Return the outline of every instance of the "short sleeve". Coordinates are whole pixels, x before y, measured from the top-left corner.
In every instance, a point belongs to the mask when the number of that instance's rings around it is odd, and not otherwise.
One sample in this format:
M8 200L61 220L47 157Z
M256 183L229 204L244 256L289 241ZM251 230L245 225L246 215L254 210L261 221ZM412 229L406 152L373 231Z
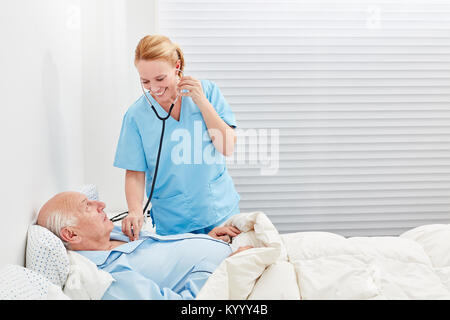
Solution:
M218 86L214 82L210 81L205 81L204 87L206 95L208 99L213 106L220 117L230 126L234 128L237 126L235 116L232 111L230 106L221 92Z
M144 150L141 137L136 123L132 116L127 112L123 119L122 126L115 155L114 166L117 167L129 170L138 171L146 171L147 167Z

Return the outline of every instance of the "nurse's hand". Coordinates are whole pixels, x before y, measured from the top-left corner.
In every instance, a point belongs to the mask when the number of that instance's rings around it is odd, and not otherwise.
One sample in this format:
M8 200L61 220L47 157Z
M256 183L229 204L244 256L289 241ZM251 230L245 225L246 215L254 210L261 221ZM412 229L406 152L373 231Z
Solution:
M205 94L204 94L200 80L195 79L194 77L189 76L185 76L180 79L180 80L177 86L177 90L187 90L187 92L185 92L181 91L180 95L183 96L190 96L192 99L194 103L199 104L202 100L202 99L206 98Z
M138 240L139 236L139 233L143 225L144 221L144 215L141 213L136 213L130 212L127 217L122 220L122 231L125 235L129 237L130 241Z
M218 239L229 243L231 242L231 238L236 236L240 234L240 230L237 228L233 226L223 226L221 227L216 227L211 230L208 234L210 236L216 239Z

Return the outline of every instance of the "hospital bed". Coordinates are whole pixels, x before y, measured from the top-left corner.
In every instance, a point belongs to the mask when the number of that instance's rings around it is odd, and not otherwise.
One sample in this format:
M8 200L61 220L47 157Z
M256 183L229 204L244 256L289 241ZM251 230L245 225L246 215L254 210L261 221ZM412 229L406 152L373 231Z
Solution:
M225 259L208 280L198 295L196 299L234 299L238 300L271 299L450 299L450 225L439 224L419 226L396 237L354 237L348 238L329 232L304 232L280 234L263 211L237 214L225 223L239 228L243 232L233 239L232 245L235 249L240 246L251 245L255 247ZM67 251L60 240L48 230L32 224L29 228L26 255L26 267L8 265L0 270L0 299L100 299L113 280L109 274L97 268L91 261L75 252Z

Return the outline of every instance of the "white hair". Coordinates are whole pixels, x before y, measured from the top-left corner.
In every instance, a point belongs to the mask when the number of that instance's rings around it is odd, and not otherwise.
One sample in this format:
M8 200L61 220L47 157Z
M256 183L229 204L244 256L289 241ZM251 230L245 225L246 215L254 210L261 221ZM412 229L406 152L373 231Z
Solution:
M76 217L67 215L60 211L55 211L50 213L47 219L46 224L46 228L48 229L58 237L63 243L66 248L68 248L69 244L61 238L61 237L60 233L63 228L67 227L76 226L78 222L78 220Z

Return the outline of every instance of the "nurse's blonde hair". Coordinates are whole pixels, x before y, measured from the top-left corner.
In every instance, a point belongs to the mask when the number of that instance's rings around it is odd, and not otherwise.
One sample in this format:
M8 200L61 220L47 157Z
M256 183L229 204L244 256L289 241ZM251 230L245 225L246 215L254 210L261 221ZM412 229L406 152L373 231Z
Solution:
M181 49L177 44L172 42L168 37L161 35L147 35L139 41L135 51L135 64L141 60L152 60L161 59L165 60L175 66L178 60L182 61L181 62L180 67L181 71L184 71L185 62L183 53Z

